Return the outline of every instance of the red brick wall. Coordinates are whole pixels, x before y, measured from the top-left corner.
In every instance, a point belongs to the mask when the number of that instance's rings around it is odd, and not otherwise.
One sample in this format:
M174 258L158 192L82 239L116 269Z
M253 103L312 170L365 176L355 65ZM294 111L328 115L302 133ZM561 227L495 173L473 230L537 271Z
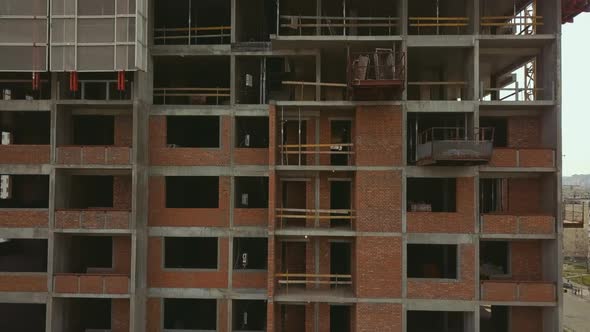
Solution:
M470 177L457 178L456 187L456 212L407 212L407 231L417 233L473 233L475 230L475 207L474 179Z
M240 165L263 165L265 166L269 164L269 149L261 148L237 148L233 150L233 156L235 164Z
M47 273L23 273L21 276L17 273L10 273L6 274L0 273L0 292L47 292Z
M164 269L163 255L163 248L164 242L163 238L157 237L150 237L148 241L148 286L158 288L162 287L167 288L228 288L227 274L228 262L228 238L219 238L218 243L219 247L218 256L218 270L192 270Z
M511 241L510 244L511 270L512 279L522 281L537 281L542 279L542 252L541 241Z
M541 141L541 121L539 117L510 117L508 120L508 147L515 148L536 148L540 147Z
M125 274L129 275L131 272L131 238L128 236L113 236L113 251L114 255L113 266L113 272L119 274Z
M149 178L149 218L148 222L150 226L196 226L225 227L229 226L229 203L230 181L230 177L219 177L219 208L190 208L186 209L168 208L165 207L166 194L165 189L165 177L161 176L154 176Z
M542 316L543 312L543 307L533 307L513 306L509 308L510 312L510 331L527 332L536 332L543 331L543 320Z
M155 165L199 166L209 165L210 166L222 165L226 165L230 163L230 143L231 117L227 116L221 116L220 139L220 148L166 148L166 116L150 116L149 127L150 137L149 141L150 147L150 164Z
M0 210L0 227L4 227L11 228L15 227L24 228L48 228L48 220L49 218L48 211L44 209L24 209L12 210L13 209L5 211Z
M131 176L113 176L113 207L116 209L120 209L131 210L132 186L132 180Z
M129 332L130 318L130 301L127 299L112 299L112 326L111 328L112 332Z
M402 165L402 152L403 148L402 129L402 114L400 106L361 106L356 109L355 135L354 139L356 155L356 164L360 166L395 166Z
M115 116L114 127L114 146L122 146L131 147L133 140L132 141L133 133L133 118L131 114L129 115L119 115Z
M267 283L268 275L267 271L246 271L234 270L233 275L232 284L233 288L256 288L261 289L267 287Z
M389 172L381 171L357 171L354 196L357 211L356 226L356 231L391 232L401 232L401 208L402 203L401 180L401 173L394 171Z
M513 178L508 180L508 210L512 213L539 213L541 210L541 202L542 188L540 179L526 178Z
M147 332L160 332L162 324L162 303L160 298L148 298L146 302L146 328Z
M358 237L356 241L356 251L355 268L353 276L353 282L358 297L386 297L397 298L401 297L401 283L402 277L401 273L402 241L401 237Z
M51 150L50 145L0 145L0 164L46 164L50 162L50 156Z
M358 332L372 332L376 331L383 332L402 332L402 304L395 304L357 303L355 307L353 321L355 323L352 330Z
M407 286L407 297L418 299L452 299L473 300L475 293L475 247L471 244L462 244L458 246L459 254L459 270L460 276L458 280L446 281L423 279L408 279Z

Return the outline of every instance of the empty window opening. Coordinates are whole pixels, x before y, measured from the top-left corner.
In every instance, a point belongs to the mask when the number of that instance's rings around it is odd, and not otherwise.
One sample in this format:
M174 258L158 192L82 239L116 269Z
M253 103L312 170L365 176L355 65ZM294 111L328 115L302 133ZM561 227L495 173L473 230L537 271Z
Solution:
M506 118L496 117L480 117L480 123L479 128L485 128L489 127L494 128L494 132L493 147L508 147L508 121Z
M219 204L219 177L170 176L169 175L166 179L166 208L218 208Z
M232 321L233 331L266 331L266 317L267 305L265 300L232 300Z
M284 120L282 128L282 163L286 165L306 165L308 155L304 153L299 152L308 150L303 147L299 148L299 145L303 145L307 144L307 121L305 120L297 121L299 120Z
M277 2L272 0L253 0L246 2L236 2L236 37L238 42L264 42L270 40L270 35L276 33L276 24Z
M330 245L330 274L335 275L351 275L351 244L346 242L331 242ZM339 278L333 277L331 281L333 283L331 287L339 288L347 285L345 284L337 284L340 282L344 281L348 282L348 278L341 277Z
M306 273L306 242L282 242L281 247L281 259L282 269L281 269L283 273Z
M509 331L509 307L505 306L489 305L485 305L480 307L480 332L505 332Z
M217 330L217 300L213 299L174 299L168 298L164 300L164 329L169 330L196 330L200 331L207 330Z
M508 179L493 179L483 178L479 180L480 194L480 213L496 213L505 212L507 209L507 199Z
M64 99L99 100L130 100L132 95L133 72L127 72L124 77L125 81L124 90L119 90L118 85L118 73L108 72L102 73L95 72L91 73L78 73L78 84L77 91L70 90L70 73L64 73L59 75L59 98Z
M466 113L439 113L435 114L429 113L408 113L407 130L407 146L408 160L409 164L415 164L418 158L418 145L431 141L464 139L470 136L466 125L469 121L469 115Z
M266 92L267 100L287 100L289 97L289 90L281 82L290 80L292 77L291 69L286 59L282 58L268 57L270 58L266 58Z
M217 269L218 265L218 238L214 237L167 237L165 240L165 255L164 268L193 269Z
M72 116L73 132L73 144L79 146L93 145L100 146L109 146L114 145L114 116L90 115L77 115Z
M352 121L348 120L335 120L331 122L331 165L345 166L350 165L350 160L352 156L350 153L352 149L350 145L352 142L351 137L352 125Z
M112 310L112 299L92 298L69 298L67 299L59 299L64 302L63 309L63 317L67 317L67 321L60 323L64 325L63 332L72 332L106 330L111 330L111 322L112 318L111 314Z
M282 304L280 309L281 321L281 332L295 332L306 331L306 309L305 305L288 305Z
M236 103L241 104L265 104L265 79L264 74L265 58L248 56L238 58L236 65L238 89L236 99Z
M407 209L408 212L456 212L456 178L407 178L407 200L408 204Z
M235 200L236 198L235 206L238 208L268 208L268 177L235 177Z
M234 269L259 270L267 270L267 238L234 238L233 245Z
M0 112L0 123L1 145L50 145L50 112Z
M154 42L158 45L193 45L216 44L226 44L230 42L231 32L231 13L229 0L186 0L184 1L171 1L173 2L159 1L155 1L155 17Z
M166 118L167 126L167 147L183 147L206 148L219 148L220 144L220 118L217 116L169 116Z
M352 186L351 181L339 181L330 181L330 210L336 210L331 213L332 218L330 223L331 227L345 227L350 228L351 224L351 218L352 214L351 207L352 194L351 196Z
M113 268L113 239L109 236L73 236L69 237L64 237L62 243L55 248L59 253L59 261L56 270L61 273L93 273L109 271Z
M509 265L509 243L505 241L480 241L480 279L484 280L491 279L497 276L505 276L510 272Z
M282 208L287 210L282 211L277 215L280 219L282 226L300 227L304 227L306 223L306 219L296 218L292 218L292 213L298 210L306 210L307 206L307 181L282 181L282 198Z
M39 82L39 89L35 90L33 88L33 81L31 73L3 72L0 76L0 100L30 100L51 99L51 79L49 73L36 73L40 75Z
M22 332L41 331L45 331L46 321L46 304L20 303L0 303L0 311L2 314L2 320L0 320L0 331Z
M197 57L157 57L154 61L154 104L181 105L228 105L230 101L230 56L199 56Z
M47 240L41 239L18 239L0 238L0 272L47 272L47 266L48 244Z
M408 244L408 278L426 278L449 279L456 279L458 267L457 250L457 245L413 244Z
M47 209L49 205L49 176L45 175L0 175L0 208L40 208Z
M330 332L346 332L351 331L351 307L346 305L330 305Z
M101 208L108 209L113 208L114 190L114 177L105 175L104 176L76 175L72 175L69 182L64 181L64 193L67 198L64 208L79 209L97 209Z
M268 117L235 117L236 125L236 147L241 148L268 148L269 140L269 121Z
M407 311L407 332L462 332L466 331L465 323L464 319L465 313L461 312L428 311Z

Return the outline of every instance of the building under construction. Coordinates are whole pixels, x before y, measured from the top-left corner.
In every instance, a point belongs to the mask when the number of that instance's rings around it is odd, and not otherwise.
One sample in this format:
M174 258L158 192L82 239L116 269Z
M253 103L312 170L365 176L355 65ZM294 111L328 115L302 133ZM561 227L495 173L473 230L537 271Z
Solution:
M492 331L561 332L561 116L560 26L589 5L580 1L561 2L553 0L58 0L0 0L0 181L0 331L104 332L217 331L344 332L348 331L451 332Z

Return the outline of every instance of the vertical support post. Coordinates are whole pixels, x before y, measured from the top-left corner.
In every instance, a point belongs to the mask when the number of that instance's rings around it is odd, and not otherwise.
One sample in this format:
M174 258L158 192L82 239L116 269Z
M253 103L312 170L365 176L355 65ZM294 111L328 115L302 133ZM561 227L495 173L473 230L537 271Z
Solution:
M191 37L192 21L192 0L187 0L188 2L188 45L191 45L191 41L192 35Z

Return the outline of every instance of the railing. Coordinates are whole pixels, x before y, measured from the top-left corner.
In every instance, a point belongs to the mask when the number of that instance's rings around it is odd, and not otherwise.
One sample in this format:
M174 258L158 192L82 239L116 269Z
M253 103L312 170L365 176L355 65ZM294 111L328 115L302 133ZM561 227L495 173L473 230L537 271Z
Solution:
M50 81L45 79L40 80L40 85L38 90L33 90L32 86L33 82L32 79L0 79L0 100L4 101L13 100L37 100L50 99Z
M466 131L465 127L433 127L422 131L419 135L419 144L424 144L428 142L439 141L478 141L489 142L494 140L494 127L487 127L477 128L474 130L475 138L470 138L466 135Z
M299 156L298 161L298 165L302 165L302 155L324 155L339 156L347 156L345 164L350 166L352 163L352 155L355 153L352 150L354 143L334 143L332 144L289 144L279 145L282 161L288 165L290 155L295 155Z
M490 88L482 89L481 96L481 100L485 100L489 97L490 100L508 101L525 101L530 100L535 101L540 100L539 96L539 92L543 93L545 89L541 88L523 88L518 86L518 82L515 82L515 88L509 88L506 87L502 88ZM493 94L497 95L494 97L490 96Z
M349 63L349 81L352 86L360 85L364 82L369 81L398 80L404 80L405 76L405 52L399 52L397 53L390 49L376 49L375 52L367 53L354 53Z
M220 44L229 43L229 39L231 36L231 26L215 26L213 27L202 27L168 28L157 28L153 30L155 34L154 39L156 44L169 44L176 45L184 43L189 45L208 44L212 43L199 43L198 40L218 40Z
M481 25L481 32L485 34L497 34L520 35L530 35L535 34L538 26L544 25L543 20L543 16L521 15L515 16L485 16L481 18L480 27Z
M216 87L214 88L154 88L154 99L161 98L160 104L166 105L170 97L171 98L182 98L186 100L185 103L190 105L195 104L221 105L221 102L229 102L230 95L230 88L222 88Z
M356 218L355 214L355 210L349 209L309 209L287 208L275 208L277 221L280 223L280 228L284 228L286 219L289 220L300 220L304 221L311 220L327 221L330 222L334 220L345 220L350 221L350 227L352 227L352 221Z
M365 35L370 36L390 36L398 33L400 23L400 19L396 17L349 17L327 16L309 16L287 15L280 15L280 31L287 32L291 31L295 32L299 35L315 35L319 30L319 35L326 35L335 36L340 35L345 36L349 35L354 36L361 36Z
M409 17L409 28L416 28L417 34L421 34L425 31L430 33L434 28L436 36L437 35L441 34L441 29L456 28L456 33L459 34L461 33L463 29L469 25L469 17Z
M275 276L279 285L285 285L288 292L289 285L298 286L311 284L314 285L330 285L336 288L339 286L344 287L352 285L352 275L348 274L317 274L295 273L279 273L275 274Z
M447 100L462 100L466 98L465 88L468 84L464 81L416 81L412 82L408 82L408 87L413 87L415 86L419 88L419 100L433 100L432 96L436 94L432 92L434 88L439 89L444 88L445 90L443 94L439 97L434 99Z
M125 90L120 92L117 88L118 83L117 80L79 80L79 93L64 89L60 85L59 88L58 95L60 99L69 100L129 100L133 98L133 82L128 80L125 81Z
M583 228L585 220L589 217L589 211L587 203L583 202L562 202L562 216L565 228Z

